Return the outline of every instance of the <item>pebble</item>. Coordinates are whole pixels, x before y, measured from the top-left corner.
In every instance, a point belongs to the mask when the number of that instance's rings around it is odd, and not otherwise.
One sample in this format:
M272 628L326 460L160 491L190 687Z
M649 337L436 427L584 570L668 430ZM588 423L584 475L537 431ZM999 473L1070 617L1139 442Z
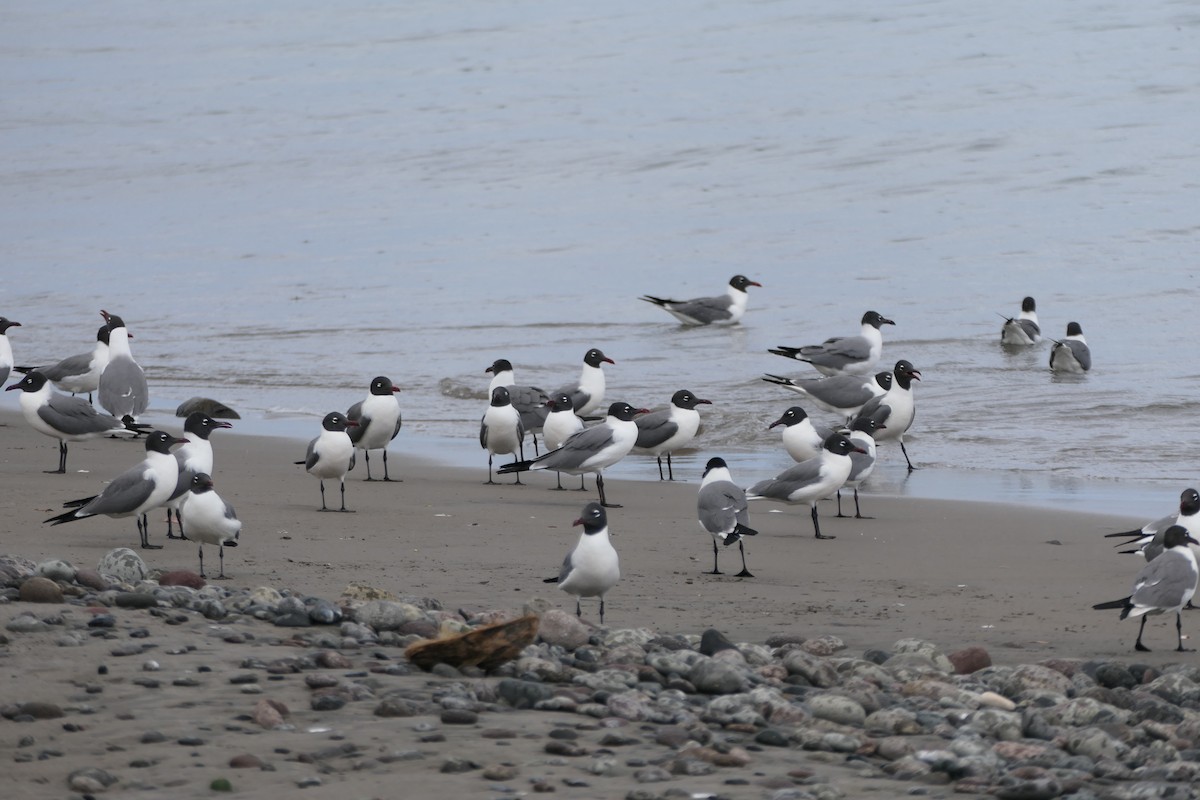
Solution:
M56 581L41 575L28 578L21 583L19 593L20 602L55 604L63 603L64 597L62 590Z

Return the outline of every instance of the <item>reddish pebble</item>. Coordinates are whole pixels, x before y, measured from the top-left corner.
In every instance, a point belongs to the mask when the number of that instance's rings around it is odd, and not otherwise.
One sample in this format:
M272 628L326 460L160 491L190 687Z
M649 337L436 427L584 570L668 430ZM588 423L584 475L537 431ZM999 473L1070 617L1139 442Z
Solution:
M176 570L162 574L158 581L160 586L181 586L194 589L198 589L203 588L206 584L205 579L200 577L197 573L186 570Z

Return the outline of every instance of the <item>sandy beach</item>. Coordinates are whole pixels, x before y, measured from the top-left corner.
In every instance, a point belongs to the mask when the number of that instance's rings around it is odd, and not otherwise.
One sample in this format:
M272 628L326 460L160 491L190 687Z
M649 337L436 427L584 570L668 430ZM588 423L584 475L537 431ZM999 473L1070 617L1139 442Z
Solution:
M715 627L734 642L763 644L770 636L838 636L852 655L919 637L947 652L982 645L996 664L1023 664L1052 659L1135 661L1160 667L1196 656L1174 653L1174 620L1156 617L1147 625L1146 642L1155 652L1133 655L1136 621L1118 622L1116 612L1092 611L1091 604L1124 596L1141 562L1116 554L1102 534L1139 526L1144 520L985 504L914 500L862 494L867 520L835 519L833 503L821 504L822 530L837 539L814 540L807 507L752 505L752 523L761 533L746 543L751 580L731 577L740 567L735 547L721 554L722 576L710 575L713 547L695 520L696 481L670 483L609 480L610 525L624 575L607 602L606 627L696 634ZM240 548L226 550L226 588L269 586L335 600L353 582L404 596L435 598L448 610L518 609L538 597L571 612L575 601L541 580L554 574L579 532L570 525L595 491L553 491L552 475L527 474L524 486L485 486L483 450L479 470L451 469L406 458L403 433L391 449L392 483L365 483L362 462L347 481L346 502L355 513L319 513L318 483L291 462L303 457L304 442L240 435L236 428L213 435L216 487L244 520ZM155 654L115 660L124 671L120 685L89 698L80 688L96 681L96 662L54 645L51 635L10 636L0 651L7 703L64 695L84 697L97 713L74 721L96 735L63 732L61 720L39 721L22 727L3 720L3 751L11 756L26 733L61 755L15 766L22 796L64 797L64 764L128 763L146 728L220 730L255 704L226 681L141 693L128 683L151 656L179 675L203 665L223 675L237 672L242 659L276 657L290 647L271 643L287 636L264 624L250 654L245 643L227 644L222 627L201 618L164 631ZM90 519L55 527L41 524L66 501L95 493L104 481L142 458L141 442L106 440L71 444L67 475L42 474L57 463L56 442L31 431L18 414L0 413L1 551L37 562L54 557L92 568L109 549L138 544L133 520ZM323 789L344 796L497 796L486 780L440 773L429 762L396 758L373 772L332 776ZM211 796L206 784L245 743L197 754L182 749L137 776L162 788L174 770L206 764L172 792L180 796ZM528 721L493 720L449 733L456 748L484 748L490 761L497 742L508 742L512 758L523 739L480 740L480 728L519 728L526 735L564 721L556 714L528 714ZM365 719L343 718L336 728L393 750L420 737L409 719L401 729L368 714ZM165 520L154 514L151 541L166 547L141 553L152 570L197 569L196 545L165 540ZM324 727L298 743L298 733L258 732L254 752L329 747ZM239 782L242 796L268 796L296 771L281 767ZM786 757L843 780L857 780L845 767L797 750ZM734 790L714 778L701 789L733 796L763 796L763 788ZM142 610L119 610L120 626L159 624ZM614 796L611 789L560 787L569 797ZM30 605L11 602L0 608L5 623ZM419 794L397 793L400 780L418 780ZM1185 613L1184 630L1195 642L1197 618ZM584 600L584 620L596 622L596 604ZM216 552L207 550L206 567L215 573ZM83 617L83 609L66 606L65 615Z

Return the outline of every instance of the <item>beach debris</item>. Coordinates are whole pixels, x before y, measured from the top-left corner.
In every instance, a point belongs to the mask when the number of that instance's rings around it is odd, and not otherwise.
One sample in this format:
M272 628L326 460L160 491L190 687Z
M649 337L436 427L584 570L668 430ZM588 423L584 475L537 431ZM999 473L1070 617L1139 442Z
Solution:
M405 657L412 663L425 670L430 670L437 664L448 664L455 667L476 666L484 670L491 670L518 657L523 649L533 642L539 626L539 618L535 615L526 615L515 620L483 626L462 634L428 640L417 641L406 648Z

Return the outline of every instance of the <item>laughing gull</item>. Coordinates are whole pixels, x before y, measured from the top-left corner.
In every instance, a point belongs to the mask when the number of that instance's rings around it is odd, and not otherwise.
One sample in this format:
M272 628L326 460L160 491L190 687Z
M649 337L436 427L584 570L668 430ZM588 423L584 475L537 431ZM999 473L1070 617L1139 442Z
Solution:
M824 375L831 376L842 374L867 375L872 373L882 353L883 340L880 328L885 324L895 325L894 321L886 318L874 311L867 311L862 318L861 331L858 336L829 338L821 344L798 347L781 346L767 351L774 354L808 362Z
M853 489L856 512L854 516L858 519L871 519L861 514L858 487L869 478L873 471L876 461L876 443L874 437L877 432L877 424L874 417L859 417L854 421L847 437L861 451L849 453L852 467L844 486ZM837 493L837 517L843 517L841 506L840 487Z
M1006 318L1001 331L1001 344L1013 346L1028 346L1040 343L1041 335L1034 297L1025 297L1022 302L1021 311L1016 317L1010 317Z
M170 449L174 445L187 442L162 431L151 431L146 440L146 459L117 476L98 495L64 503L71 510L43 521L57 525L99 515L117 518L135 516L140 539L142 549L161 549L162 545L151 545L148 540L148 527L147 512L163 504L175 489L178 477L177 463Z
M867 402L886 393L891 386L891 372L884 372L868 377L856 375L836 375L831 377L794 379L768 373L763 380L786 388L812 400L815 405L831 413L840 414L844 420L851 420Z
M1130 616L1143 616L1135 646L1136 651L1150 651L1141 642L1147 615L1161 614L1174 611L1177 618L1177 651L1185 652L1182 642L1181 609L1193 598L1200 575L1195 555L1188 546L1200 544L1183 526L1172 526L1164 532L1164 553L1145 565L1134 580L1134 588L1131 595L1123 599L1096 604L1093 609L1121 609L1121 621Z
M11 320L0 315L0 385L6 382L14 366L14 359L10 341L7 334L9 329L15 327L20 327L21 323Z
M139 433L148 426L135 424L129 416L124 420L99 412L90 404L81 398L55 393L45 376L36 371L26 374L21 381L8 387L6 391L21 390L20 403L23 415L33 430L59 440L59 468L46 472L61 474L66 472L67 442L78 442L114 433Z
M223 550L225 546L238 547L242 524L231 505L222 499L213 488L214 484L211 477L205 473L197 473L192 476L183 506L183 516L187 523L188 538L198 543L199 563L199 577L206 578L203 561L203 544L214 545L219 547L219 573L215 579L226 580L223 569Z
M578 617L582 616L580 602L581 597L600 597L599 613L600 625L604 622L605 596L620 580L619 558L610 541L605 510L600 503L590 502L584 507L581 517L572 524L584 527L577 544L566 554L558 577L545 579L545 583L557 583L560 589L575 596L577 600L576 611Z
M785 425L781 438L787 452L794 461L801 462L819 456L825 440L832 431L823 428L819 429L814 426L804 409L799 406L792 406L783 413L780 418L770 424L768 430Z
M147 409L149 401L149 393L144 371L132 356L127 328L121 317L100 311L109 326L109 361L101 374L98 386L98 399L101 406L115 416L122 417L128 415L135 419Z
M694 326L713 324L720 325L731 325L739 322L745 311L748 298L746 287L762 285L742 275L735 275L730 280L724 295L680 301L646 295L638 298L663 308L685 325Z
M700 426L700 416L696 408L699 404L711 404L711 401L695 397L690 391L682 389L673 393L670 407L638 417L635 422L639 432L632 452L641 455L651 455L656 457L661 480L663 480L662 469L662 455L667 455L668 479L673 481L672 452L686 446L693 440Z
M109 328L107 323L98 329L95 344L92 351L68 357L52 365L38 367L18 366L13 369L26 374L33 371L41 372L60 390L74 394L88 394L88 403L92 402L92 394L98 389L100 376L109 362Z
M1161 554L1163 550L1163 534L1171 525L1179 525L1191 531L1195 529L1200 533L1200 515L1200 492L1193 488L1188 488L1181 493L1178 511L1148 523L1139 529L1107 534L1105 538L1122 538L1128 540L1114 546L1121 547L1134 545L1137 549L1120 551L1124 554L1139 554L1149 561Z
M549 412L545 418L542 430L544 443L548 451L558 449L569 437L582 430L584 426L582 419L574 412L571 398L565 393L550 399L548 404ZM557 489L562 490L561 481L561 473L555 473L558 480ZM585 478L580 474L581 482L580 491L585 491Z
M345 476L355 465L355 447L347 432L348 428L355 427L358 423L348 419L339 412L328 412L322 420L322 433L308 443L306 460L293 462L297 464L303 464L308 473L319 479L322 504L321 511L330 511L325 502L324 478L338 478L340 483L341 505L339 511L344 512L351 511L345 507Z
M532 460L516 462L500 466L498 474L530 470L549 469L576 475L594 472L601 505L607 507L621 507L606 501L602 471L617 462L631 451L638 436L638 428L634 421L635 415L647 413L646 409L636 409L627 403L617 402L609 407L607 417L603 423L580 431L567 439L560 447Z
M823 535L820 531L817 510L817 501L833 496L840 487L844 485L852 469L851 452L864 452L843 435L835 433L826 438L821 455L795 465L773 478L756 483L747 490L747 500L769 500L791 504L809 503L816 539L831 539L836 537Z
M524 432L520 412L512 405L508 389L502 386L497 386L491 390L491 398L489 406L481 420L480 431L480 445L488 451L488 466L489 472L487 484L496 484L492 477L494 454L511 455L520 459ZM514 484L522 484L518 471ZM500 473L505 471L502 467Z
M168 539L185 539L190 538L184 531L181 509L193 486L192 478L195 474L202 473L211 476L214 464L213 451L209 438L215 430L233 428L230 423L216 420L202 412L192 412L185 421L183 437L187 443L173 452L178 466L178 480L175 489L164 505L167 509ZM172 512L179 526L180 534L177 538L172 531Z
M489 396L498 385L507 388L510 400L521 416L521 420L525 431L530 434L535 448L535 455L538 454L537 433L542 430L543 423L548 413L549 396L541 388L516 384L514 370L510 361L506 359L497 359L484 371L494 375L488 387Z
M564 393L570 395L576 413L584 418L601 405L605 394L606 382L602 367L603 363L616 364L599 349L592 348L585 353L581 374L577 383L565 386L553 392L552 397Z
M714 457L707 461L697 499L697 510L699 523L713 537L714 569L710 574L720 575L718 564L718 541L727 547L735 542L739 544L743 567L736 577L754 577L746 567L743 536L757 535L757 531L749 527L748 504L744 490L733 483L727 464L722 458Z
M349 429L348 433L356 448L364 451L367 473L366 481L373 481L370 470L369 450L383 450L384 481L391 481L388 471L388 460L387 446L398 434L402 425L399 403L393 394L400 391L387 376L379 376L372 379L367 397L349 408L346 418L359 424Z
M921 379L921 373L908 361L903 359L895 363L892 386L886 394L867 403L860 411L856 418L870 417L874 419L878 430L874 437L876 442L898 440L910 472L916 469L909 458L904 441L904 435L912 426L915 416L915 400L912 387L912 381Z
M1083 335L1081 325L1077 322L1069 322L1067 328L1066 337L1062 340L1056 340L1051 350L1049 363L1052 370L1058 372L1081 374L1091 369L1091 361L1090 350Z

